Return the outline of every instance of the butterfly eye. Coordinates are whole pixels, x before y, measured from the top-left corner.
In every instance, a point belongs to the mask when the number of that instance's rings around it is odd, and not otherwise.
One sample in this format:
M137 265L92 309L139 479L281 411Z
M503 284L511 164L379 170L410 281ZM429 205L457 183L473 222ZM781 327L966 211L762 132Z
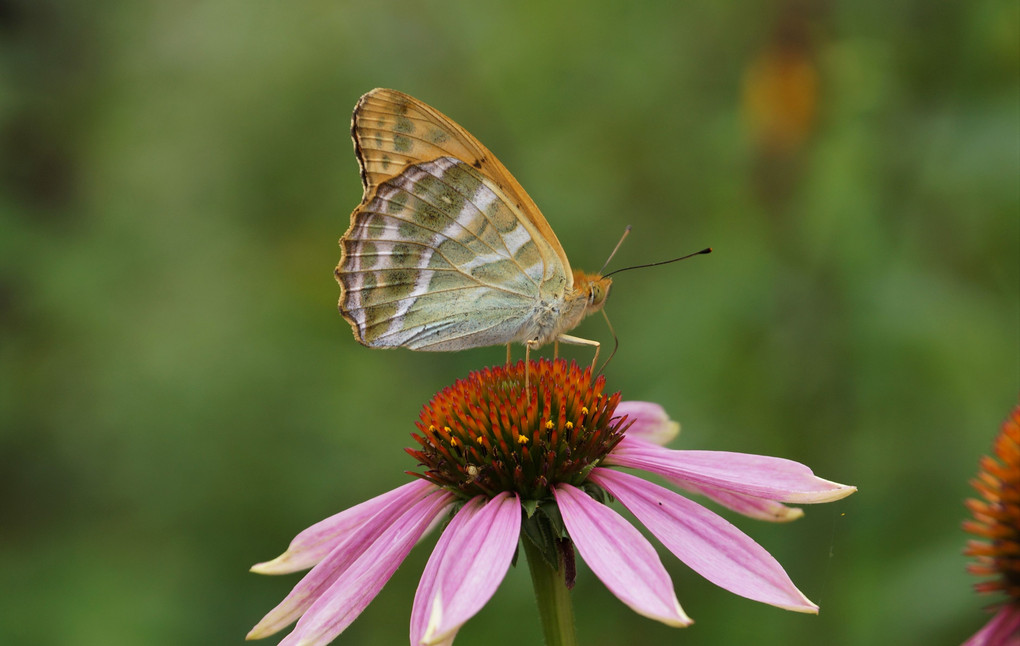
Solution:
M607 299L611 284L611 279L602 278L589 284L587 298L587 307L594 311L599 310L605 303Z

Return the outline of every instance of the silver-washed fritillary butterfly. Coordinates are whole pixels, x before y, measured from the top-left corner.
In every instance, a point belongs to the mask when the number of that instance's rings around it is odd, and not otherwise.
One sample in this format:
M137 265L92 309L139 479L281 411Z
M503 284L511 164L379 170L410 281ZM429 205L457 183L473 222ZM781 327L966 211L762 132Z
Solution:
M524 343L529 350L553 341L595 346L597 357L599 343L565 334L586 316L603 308L613 279L573 270L553 230L528 194L492 153L463 128L437 110L408 95L388 89L375 89L361 97L352 116L352 135L364 190L362 201L352 214L350 227L339 241L343 252L334 274L341 288L339 309L361 344L379 348L403 347L425 351L450 351L501 344Z

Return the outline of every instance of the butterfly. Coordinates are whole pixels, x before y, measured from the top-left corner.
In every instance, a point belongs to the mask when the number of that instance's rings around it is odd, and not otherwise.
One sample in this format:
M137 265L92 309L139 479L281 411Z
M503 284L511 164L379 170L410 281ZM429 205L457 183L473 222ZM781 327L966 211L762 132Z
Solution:
M471 134L441 112L408 95L389 89L374 89L360 98L352 115L352 136L364 191L362 201L352 213L349 230L340 238L341 258L334 274L341 288L339 310L362 345L377 348L403 347L422 351L450 351L505 344L524 343L528 352L552 341L593 346L597 360L599 343L566 334L587 316L603 308L613 279L572 269L560 242L532 199L499 160Z

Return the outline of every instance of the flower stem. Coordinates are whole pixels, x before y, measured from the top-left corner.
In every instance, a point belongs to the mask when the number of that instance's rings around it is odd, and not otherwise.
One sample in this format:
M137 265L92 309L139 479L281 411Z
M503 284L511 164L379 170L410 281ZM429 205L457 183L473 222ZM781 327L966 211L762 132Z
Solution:
M577 646L570 593L566 586L563 569L563 559L561 555L558 569L554 567L546 560L541 551L526 535L522 540L533 584L537 604L543 628L546 646Z

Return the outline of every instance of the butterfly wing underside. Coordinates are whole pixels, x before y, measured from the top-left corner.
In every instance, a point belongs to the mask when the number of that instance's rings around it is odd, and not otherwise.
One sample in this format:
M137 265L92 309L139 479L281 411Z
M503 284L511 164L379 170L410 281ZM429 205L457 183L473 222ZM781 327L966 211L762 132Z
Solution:
M405 347L422 350L454 350L526 340L537 316L536 305L544 298L562 297L572 286L572 274L563 249L532 200L508 171L480 142L440 112L409 96L390 90L376 89L360 98L352 119L352 132L365 192L361 203L352 214L350 227L341 240L342 256L335 274L341 286L340 311L350 323L359 342L372 347Z

